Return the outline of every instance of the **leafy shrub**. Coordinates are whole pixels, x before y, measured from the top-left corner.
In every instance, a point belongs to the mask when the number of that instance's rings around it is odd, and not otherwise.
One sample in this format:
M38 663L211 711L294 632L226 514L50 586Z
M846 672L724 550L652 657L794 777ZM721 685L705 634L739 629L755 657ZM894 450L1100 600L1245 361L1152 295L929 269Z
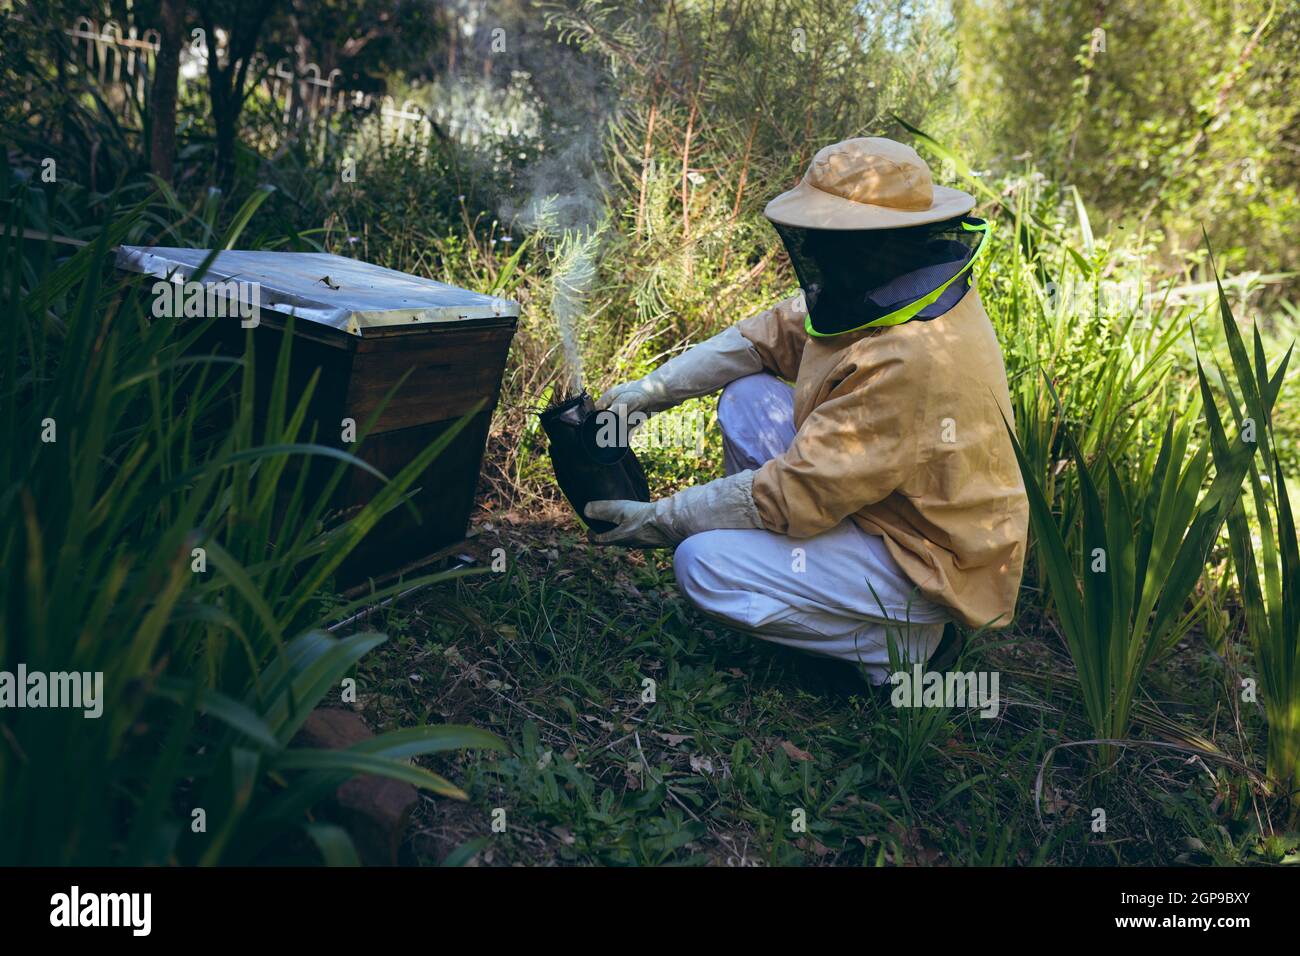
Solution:
M0 818L23 823L0 830L0 863L198 863L280 861L312 844L329 863L356 860L346 833L312 820L307 811L344 780L360 772L390 776L442 795L464 798L455 784L407 760L440 750L501 745L493 735L455 726L418 727L390 733L342 751L316 751L291 745L297 730L362 656L385 640L378 633L336 637L323 631L321 595L340 562L449 440L447 435L427 448L356 515L342 522L329 515L330 492L349 468L370 467L346 452L300 440L310 394L288 396L285 384L291 336L285 335L273 395L254 395L251 354L243 361L192 352L203 325L152 317L135 284L103 278L108 249L139 225L140 208L113 218L92 243L57 264L49 243L33 246L21 237L25 196L13 194L0 259L0 282L11 327L0 343L0 435L9 451L0 462L0 609L0 667L7 671L102 673L102 716L94 720L73 709L7 709L0 741ZM334 460L325 489L308 493L308 462ZM264 194L250 200L215 246L228 248ZM265 435L254 440L255 404L266 407ZM202 809L206 831L190 826ZM345 616L356 604L329 609Z

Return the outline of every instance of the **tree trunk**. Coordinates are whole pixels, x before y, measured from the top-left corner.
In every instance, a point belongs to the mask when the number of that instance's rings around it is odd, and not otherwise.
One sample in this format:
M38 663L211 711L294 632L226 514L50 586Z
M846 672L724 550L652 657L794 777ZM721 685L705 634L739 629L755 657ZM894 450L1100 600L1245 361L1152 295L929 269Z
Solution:
M231 28L228 41L227 64L223 67L219 62L217 52L217 35L210 8L200 1L196 6L210 46L207 67L212 116L216 137L216 178L218 187L228 192L234 183L238 128L238 122L244 101L248 73L263 25L280 0L261 0L260 5Z
M216 140L216 183L224 191L229 191L234 183L236 139L236 126L238 119L238 110L234 105L229 103L229 95L213 95L212 109Z
M160 45L155 61L155 73L151 98L153 111L150 141L150 168L153 173L169 183L173 180L176 148L175 124L180 56L184 24L185 0L162 0L160 14Z
M214 172L216 185L224 191L228 191L233 184L234 177L236 126L239 102L232 88L236 76L233 62L223 68L218 60L215 31L209 19L204 17L204 27L209 45L207 61L210 107L215 136L216 155Z

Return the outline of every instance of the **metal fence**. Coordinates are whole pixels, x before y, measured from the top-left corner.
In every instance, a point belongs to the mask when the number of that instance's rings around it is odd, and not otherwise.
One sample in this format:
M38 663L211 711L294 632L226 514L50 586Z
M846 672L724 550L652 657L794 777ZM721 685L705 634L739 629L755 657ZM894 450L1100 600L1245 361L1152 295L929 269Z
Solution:
M432 121L420 106L408 100L399 104L390 96L375 97L372 93L344 88L341 70L335 69L323 76L320 66L310 62L296 69L284 58L273 64L259 53L250 62L249 73L264 104L282 119L282 127L268 134L276 138L298 137L322 149L332 122L346 115L372 115L379 124L379 136L428 142L433 131ZM91 18L81 17L65 32L72 42L72 63L95 88L103 102L125 125L138 126L161 40L158 30L130 27L125 31L111 20L100 26ZM182 99L189 84L204 82L210 51L205 43L182 45L179 78ZM225 35L218 31L216 53L219 62L225 58Z
M81 17L65 32L72 40L74 65L81 66L84 60L86 77L94 82L104 101L125 123L137 122L137 113L143 103L148 80L152 73L154 58L160 43L160 34L155 30L146 30L142 36L134 25L124 34L117 23L109 21L101 29L89 18Z

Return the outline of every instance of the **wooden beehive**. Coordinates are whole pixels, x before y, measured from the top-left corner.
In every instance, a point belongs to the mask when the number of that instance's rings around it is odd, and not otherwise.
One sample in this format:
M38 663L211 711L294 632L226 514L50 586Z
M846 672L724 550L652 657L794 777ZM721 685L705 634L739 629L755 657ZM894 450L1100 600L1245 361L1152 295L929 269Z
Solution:
M518 314L517 304L333 254L220 251L200 277L205 284L249 283L241 292L256 299L256 325L253 329L258 396L268 395L287 316L294 316L289 389L291 401L320 370L307 419L317 426L318 441L345 449L393 477L426 446L472 411L473 417L415 483L413 502L422 520L418 525L404 506L386 515L340 569L343 585L388 574L452 546L464 538L470 518L490 424ZM209 255L209 250L121 247L118 267L181 283L187 282ZM199 349L241 354L247 337L237 314L215 322ZM380 487L379 479L353 468L336 498L337 508L351 510L370 500ZM352 418L359 431L400 381L400 385L363 439L353 444L342 443L342 421Z

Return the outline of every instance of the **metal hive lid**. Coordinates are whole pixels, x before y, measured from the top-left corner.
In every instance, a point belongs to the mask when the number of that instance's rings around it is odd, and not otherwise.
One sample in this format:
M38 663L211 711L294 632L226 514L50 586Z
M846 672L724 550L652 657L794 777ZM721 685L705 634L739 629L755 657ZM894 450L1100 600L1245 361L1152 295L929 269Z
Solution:
M260 308L304 319L360 336L369 328L426 323L444 323L519 316L519 304L338 255L317 253L224 250L217 253L202 281L257 283ZM116 260L117 268L183 282L203 263L212 250L169 247L120 246Z

